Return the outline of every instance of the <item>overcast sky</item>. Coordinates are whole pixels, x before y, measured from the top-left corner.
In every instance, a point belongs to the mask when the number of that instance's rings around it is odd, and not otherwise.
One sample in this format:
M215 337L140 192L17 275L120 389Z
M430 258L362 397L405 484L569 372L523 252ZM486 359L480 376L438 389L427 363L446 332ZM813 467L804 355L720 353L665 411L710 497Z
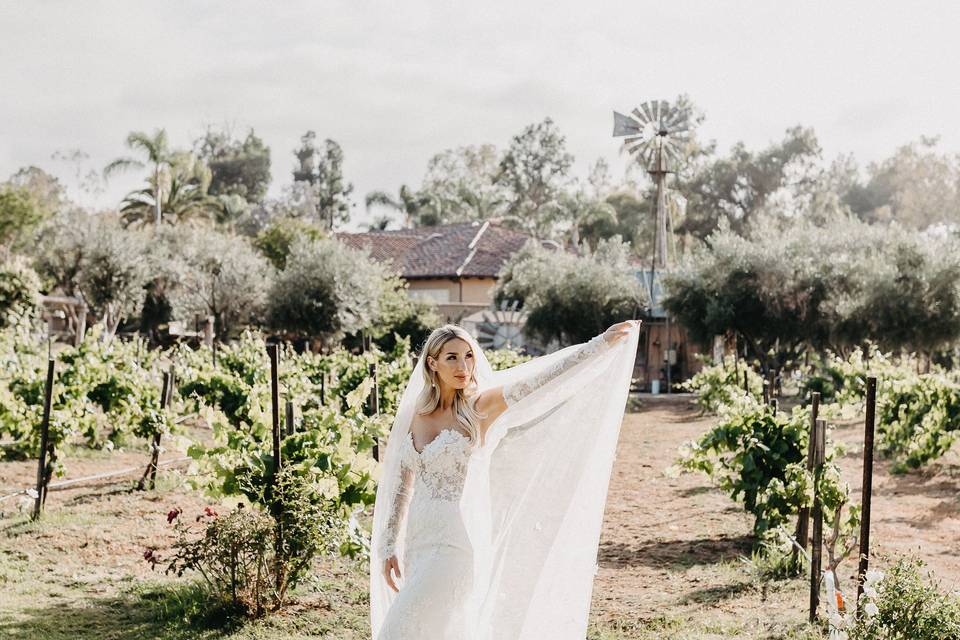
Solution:
M699 134L726 149L740 139L757 148L781 137L795 123L814 127L828 158L851 151L863 162L888 156L901 143L940 133L942 150L960 152L957 120L960 109L960 2L780 2L776 1L566 2L448 2L242 2L0 1L0 180L23 166L35 164L62 178L74 199L89 205L113 205L143 178L139 174L113 180L98 199L78 190L72 164L50 159L57 150L80 149L90 155L89 168L98 168L126 152L123 142L128 131L165 127L174 146L189 146L208 124L232 124L240 134L252 126L272 149L274 195L291 180L294 148L306 129L338 141L345 151L345 173L355 186L358 219L363 216L362 197L367 191L419 184L431 154L451 147L489 142L502 148L526 125L551 115L565 135L579 172L599 156L606 157L619 175L624 165L612 134L612 110L626 111L644 100L687 93L708 116Z

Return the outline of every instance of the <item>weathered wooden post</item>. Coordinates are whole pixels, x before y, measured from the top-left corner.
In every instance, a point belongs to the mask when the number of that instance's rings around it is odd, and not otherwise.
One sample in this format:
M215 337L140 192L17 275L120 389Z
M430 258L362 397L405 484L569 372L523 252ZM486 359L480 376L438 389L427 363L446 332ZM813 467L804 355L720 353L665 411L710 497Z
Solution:
M813 473L815 466L815 450L816 446L818 413L820 401L820 392L813 392L811 396L811 409L810 426L808 442L807 471ZM796 534L797 541L802 549L806 550L808 542L809 532L809 515L810 511L809 507L803 507L799 510ZM795 548L793 556L796 563L798 552Z
M764 405L770 405L770 387L768 379L764 378L763 382L762 391L762 399Z
M822 504L818 489L819 481L822 475L825 454L826 420L818 419L816 423L816 430L817 436L814 457L815 466L814 477L813 536L811 554L810 599L810 610L809 619L811 623L815 622L819 603L819 591L822 568L823 520Z
M281 435L280 426L279 393L278 368L278 362L279 352L277 344L269 344L267 348L270 361L271 395L272 440L273 450L274 472L278 472L281 465L280 450Z
M321 373L320 399L320 403L325 406L326 402L325 400L326 384L328 374L325 371Z
M278 595L283 593L285 578L283 568L284 564L283 549L282 503L278 496L277 479L282 465L281 456L281 444L278 367L279 349L279 344L269 344L267 348L270 361L272 434L273 462L273 471L270 481L270 489L271 501L270 510L275 522L275 561L276 587Z
M41 437L37 477L36 495L33 516L34 521L39 517L45 502L49 481L52 474L52 467L55 460L55 453L49 439L49 424L52 400L52 390L54 375L55 360L49 357L45 385L43 415L41 425ZM50 449L48 460L48 448Z
M295 433L294 418L294 409L292 400L287 400L285 406L285 411L286 435L290 436Z
M76 332L74 336L74 346L77 347L81 344L85 336L88 307L85 301L81 301L77 318Z
M151 444L151 458L146 470L138 485L138 490L142 490L147 486L148 480L150 490L155 489L157 470L159 462L159 458L161 438L162 433L158 432L154 434ZM174 368L172 364L170 370L163 373L163 378L160 405L160 412L164 414L171 401L174 382Z
M749 366L745 366L743 384L745 392L750 393L749 384Z
M874 451L874 443L877 378L870 375L867 380L863 475L861 524L859 553L860 557L857 580L857 598L858 602L863 590L863 584L865 575L868 569L869 559L870 528L872 489L872 478Z
M379 414L379 398L377 376L377 368L376 363L370 363L368 372L373 381L373 384L368 401L368 412L371 417ZM379 437L373 448L373 456L376 461L380 461L379 452Z

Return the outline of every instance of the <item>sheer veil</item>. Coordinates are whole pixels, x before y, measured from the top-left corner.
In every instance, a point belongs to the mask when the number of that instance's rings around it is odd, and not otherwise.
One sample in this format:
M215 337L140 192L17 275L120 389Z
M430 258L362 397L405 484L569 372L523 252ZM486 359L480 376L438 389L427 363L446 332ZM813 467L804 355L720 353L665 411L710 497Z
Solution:
M477 640L523 639L582 639L586 632L605 499L640 333L635 325L628 336L596 355L579 363L509 407L489 428L483 446L478 445L469 465L460 507L474 552L474 588L470 608ZM414 414L415 402L423 387L423 362L420 358L400 401L381 464L373 521L370 574L371 628L374 639L397 593L390 589L382 575L383 561L377 550L389 517L400 478L399 451ZM478 388L482 390L535 376L583 345L574 345L501 371L493 371L480 346L472 339ZM397 543L397 555L402 559L405 545L402 534Z

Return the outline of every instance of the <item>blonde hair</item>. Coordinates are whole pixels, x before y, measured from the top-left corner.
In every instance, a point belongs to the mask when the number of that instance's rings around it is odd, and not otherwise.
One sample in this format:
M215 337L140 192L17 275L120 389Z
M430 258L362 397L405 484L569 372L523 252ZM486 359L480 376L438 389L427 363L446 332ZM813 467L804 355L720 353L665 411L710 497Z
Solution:
M450 340L458 338L466 342L475 350L475 343L468 332L456 324L446 324L432 331L424 344L420 356L423 361L424 388L417 400L415 412L419 415L431 414L439 405L441 400L439 379L436 373L430 369L426 360L428 356L437 360L444 345ZM453 401L453 413L458 423L469 433L471 442L475 445L479 442L480 424L484 415L475 410L478 385L476 377L476 367L474 367L467 385L464 389L456 389ZM474 353L475 363L478 354Z

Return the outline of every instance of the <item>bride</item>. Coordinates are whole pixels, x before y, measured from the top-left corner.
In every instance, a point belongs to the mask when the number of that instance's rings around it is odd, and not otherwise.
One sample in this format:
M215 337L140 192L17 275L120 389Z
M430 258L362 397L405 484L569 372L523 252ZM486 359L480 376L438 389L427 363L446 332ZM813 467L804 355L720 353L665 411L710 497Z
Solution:
M400 402L384 456L374 510L370 580L372 637L376 640L481 640L585 638L603 508L637 345L639 321L620 322L590 340L494 373L477 341L459 326L448 324L431 332Z

